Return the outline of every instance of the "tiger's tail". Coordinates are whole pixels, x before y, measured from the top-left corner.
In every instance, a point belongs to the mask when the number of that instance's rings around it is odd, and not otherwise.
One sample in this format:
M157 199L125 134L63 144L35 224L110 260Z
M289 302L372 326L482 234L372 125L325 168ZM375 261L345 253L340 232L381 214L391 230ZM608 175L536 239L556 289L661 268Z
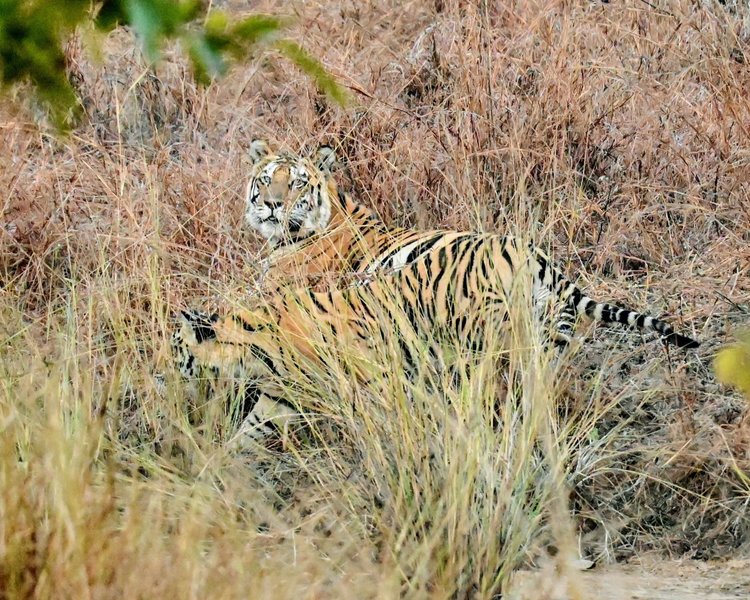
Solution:
M597 301L587 296L574 284L565 280L566 285L559 295L560 299L566 303L563 320L565 316L575 318L576 315L584 314L596 321L607 323L618 323L634 329L645 331L654 331L661 335L664 341L677 347L685 349L693 349L700 346L700 342L676 332L673 327L666 322L646 314L640 313L618 305ZM568 328L568 324L566 323L562 326L563 336ZM561 287L562 279L557 287Z

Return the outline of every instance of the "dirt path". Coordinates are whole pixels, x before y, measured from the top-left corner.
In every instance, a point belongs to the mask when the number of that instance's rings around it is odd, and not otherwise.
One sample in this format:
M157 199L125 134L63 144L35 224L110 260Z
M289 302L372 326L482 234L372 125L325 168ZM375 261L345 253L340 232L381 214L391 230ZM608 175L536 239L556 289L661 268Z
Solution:
M609 565L574 574L579 594L570 588L567 592L563 581L550 575L543 569L538 572L520 574L509 596L513 600L622 600L750 600L750 560L738 560L717 563L693 561L645 561L641 564Z

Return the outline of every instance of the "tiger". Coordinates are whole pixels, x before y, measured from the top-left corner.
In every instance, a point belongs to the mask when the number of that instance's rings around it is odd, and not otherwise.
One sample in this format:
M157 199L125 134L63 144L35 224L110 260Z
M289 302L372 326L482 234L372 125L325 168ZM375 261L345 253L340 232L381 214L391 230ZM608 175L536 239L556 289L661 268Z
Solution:
M666 343L685 349L698 348L699 341L676 332L669 323L619 305L593 300L564 276L543 251L512 236L474 232L432 231L408 238L407 242L369 260L372 278L359 284L319 291L306 287L285 290L260 303L222 315L184 310L172 340L172 353L182 376L187 379L232 380L244 386L244 421L241 428L243 439L259 442L286 426L298 411L286 397L284 385L303 369L326 370L330 365L319 349L333 346L353 349L363 357L392 333L397 338L406 375L418 368L425 355L438 356L442 344L460 343L462 347L481 352L487 335L505 329L510 307L527 301L550 341L563 347L572 340L574 320L581 314L601 323L618 323L631 328L658 333ZM373 363L363 360L351 375L367 380L372 374ZM531 280L529 293L519 289L518 280L523 272Z

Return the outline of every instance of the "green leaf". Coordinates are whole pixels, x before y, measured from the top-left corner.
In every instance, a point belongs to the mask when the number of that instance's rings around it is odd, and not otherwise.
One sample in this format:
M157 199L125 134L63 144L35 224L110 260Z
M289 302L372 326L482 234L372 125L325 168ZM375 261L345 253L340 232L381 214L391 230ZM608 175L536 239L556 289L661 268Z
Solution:
M306 74L313 79L319 89L340 105L344 105L348 99L345 91L325 69L321 63L307 53L307 52L294 42L287 40L281 40L276 42L275 46L279 51L296 65Z
M97 31L107 32L120 25L130 25L138 37L146 58L152 62L158 60L162 45L166 39L182 39L188 52L198 81L205 84L226 71L228 58L244 59L260 45L270 43L314 80L319 89L341 104L347 99L344 91L322 65L294 42L277 39L280 32L290 20L268 15L255 15L237 20L222 11L210 10L202 26L190 27L193 21L206 12L205 3L200 0L102 0L93 8L90 0L0 0L0 84L9 85L28 80L35 86L37 95L49 106L52 117L60 129L70 124L70 117L81 107L66 74L63 44L79 24L91 18Z
M207 34L214 35L225 36L229 26L229 18L225 12L218 10L214 10L205 18L204 28Z
M125 22L131 25L140 37L147 60L153 61L157 59L162 42L166 39L178 36L181 29L200 14L201 5L199 0L186 0L182 2L176 2L172 0L124 0Z
M230 30L230 36L249 45L253 45L273 38L289 22L279 18L265 15L254 15L241 21Z
M62 48L62 42L72 31L75 24L86 16L89 3L75 0L68 3L56 2L23 2L7 0L0 2L0 81L6 85L29 80L36 87L39 97L49 106L52 118L58 128L64 128L70 116L77 107L77 98L67 78L65 70L65 58Z
M283 25L283 20L265 15L257 15L246 18L233 25L229 17L223 11L212 11L205 23L205 37L215 50L231 54L234 59L239 60L246 58L257 45L275 38Z
M159 8L169 9L160 5L164 5L163 1L151 2L147 0L125 0L125 4L128 22L139 35L145 56L150 62L157 59L162 37L166 32L166 24L169 15L162 13Z
M94 21L95 27L100 30L106 32L110 31L119 25L126 22L126 16L122 4L119 0L104 0L98 12Z
M199 17L203 10L202 4L201 0L184 0L179 3L179 19L180 23L188 23Z
M226 69L226 63L219 48L214 44L204 34L196 34L188 37L188 44L189 52L194 68L196 79L201 83L205 85L209 84L212 79L225 73Z

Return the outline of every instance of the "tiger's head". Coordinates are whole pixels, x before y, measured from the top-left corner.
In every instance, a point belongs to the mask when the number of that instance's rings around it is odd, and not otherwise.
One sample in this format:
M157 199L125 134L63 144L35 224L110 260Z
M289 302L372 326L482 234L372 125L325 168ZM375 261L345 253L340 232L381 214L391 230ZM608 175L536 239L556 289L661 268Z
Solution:
M330 146L320 146L313 156L303 156L288 152L272 152L267 142L263 140L253 140L250 149L250 157L253 164L246 195L245 222L274 247L302 239L326 229L331 215L331 197L336 195L336 186L331 174L336 161L335 152Z

